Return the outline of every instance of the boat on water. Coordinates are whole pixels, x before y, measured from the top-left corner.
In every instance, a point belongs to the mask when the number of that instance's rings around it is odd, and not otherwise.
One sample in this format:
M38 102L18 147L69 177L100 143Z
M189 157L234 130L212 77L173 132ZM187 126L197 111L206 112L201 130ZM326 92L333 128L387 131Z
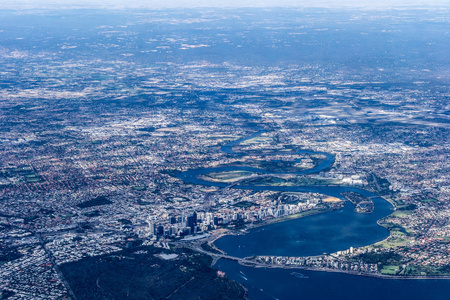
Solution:
M293 276L294 276L294 277L303 279L308 278L308 277L301 273L296 272L293 272L289 274Z
M244 276L239 274L239 276L245 280L248 280L248 278Z

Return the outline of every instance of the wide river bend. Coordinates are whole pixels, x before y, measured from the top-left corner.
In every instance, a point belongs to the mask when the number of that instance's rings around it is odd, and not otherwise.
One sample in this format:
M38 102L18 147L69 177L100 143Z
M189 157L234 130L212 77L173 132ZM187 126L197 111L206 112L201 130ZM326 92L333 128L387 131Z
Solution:
M387 237L390 232L377 224L378 220L390 214L394 208L389 202L374 193L360 188L344 186L261 186L235 184L233 188L260 191L301 192L311 192L323 194L343 199L341 193L345 191L353 191L370 198L374 203L374 211L369 214L356 213L352 204L347 202L342 209L325 213L251 229L248 234L224 236L216 241L215 245L230 255L238 257L245 257L253 255L268 255L301 256L317 255L372 244ZM249 299L412 299L449 299L450 287L447 280L391 280L351 275L347 274L299 270L306 278L299 278L291 270L281 269L252 268L239 265L237 262L222 259L215 265L218 269L226 272L229 277L243 284L249 289ZM204 180L201 175L219 172L240 170L266 174L275 174L280 173L257 168L233 165L220 167L193 169L177 174L178 178L188 183L226 188L230 184ZM287 174L303 175L317 173L333 166L334 158L332 154L307 150L299 150L295 152L256 153L252 151L251 155L262 155L266 157L283 154L293 154L321 155L326 158L310 169ZM230 155L245 156L251 153L235 152L232 147L262 133L261 131L252 135L234 141L222 146L221 150Z

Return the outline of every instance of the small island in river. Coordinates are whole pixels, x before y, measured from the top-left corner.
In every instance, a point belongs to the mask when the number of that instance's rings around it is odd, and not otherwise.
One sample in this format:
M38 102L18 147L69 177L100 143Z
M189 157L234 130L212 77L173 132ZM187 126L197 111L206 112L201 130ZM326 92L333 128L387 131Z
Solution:
M358 193L350 191L346 191L341 194L354 205L355 205L355 211L359 213L369 213L373 212L374 206L372 200Z
M243 208L243 212L258 211L258 215L253 214L254 218L243 217L227 222L218 219L217 225L227 229L218 235L213 233L206 242L191 243L189 247L217 258L225 258L237 261L243 265L257 267L278 267L349 273L353 274L389 278L396 276L403 278L421 278L426 275L436 278L447 278L448 272L441 268L429 274L423 272L414 265L408 266L409 259L399 254L392 256L390 248L381 246L404 242L399 235L384 223L379 221L387 217L392 211L391 203L373 192L355 187L323 184L323 180L309 182L311 175L325 172L334 162L334 157L327 153L302 150L296 152L272 151L268 154L261 149L246 153L240 147L240 152L235 152L233 147L262 133L262 132L231 142L222 147L223 152L245 158L249 154L253 158L258 155L270 162L270 156L281 157L298 153L313 156L318 153L326 159L318 160L310 169L298 168L290 168L283 172L246 166L241 164L210 168L190 170L177 174L177 177L189 183L226 188L261 191L270 191L278 193L273 202L278 204L265 211L266 204L243 201L233 205L237 208ZM285 221L291 221L303 217L326 213L334 210L338 217L341 210L346 212L347 218L333 218L333 227L328 226L326 217L318 216L322 221L311 228L318 229L316 236L321 236L321 243L311 245L311 252L305 256L292 255L258 255L245 256L244 248L249 248L248 240L253 240L248 231L262 226L273 225ZM285 237L281 242L271 241L277 235L269 235L267 230L257 241L252 242L257 252L262 249L270 253L270 246L264 244L264 240L270 240L273 245L294 239L294 235ZM354 212L368 216L363 218L359 217L352 221L354 217L347 207L343 210L342 199L348 200L354 207ZM320 197L316 203L306 200L299 195L311 193ZM312 236L303 236L300 245L307 244L316 239ZM246 240L239 250L224 245L239 245L237 238L242 241L241 236ZM335 242L339 232L348 232L342 237L343 243ZM287 242L282 251L290 251ZM391 229L391 234L381 227L379 225ZM318 249L323 249L324 254L319 254ZM295 175L304 178L300 182ZM372 257L378 257L379 261L374 261ZM227 243L219 242L227 238ZM383 260L386 256L390 259Z

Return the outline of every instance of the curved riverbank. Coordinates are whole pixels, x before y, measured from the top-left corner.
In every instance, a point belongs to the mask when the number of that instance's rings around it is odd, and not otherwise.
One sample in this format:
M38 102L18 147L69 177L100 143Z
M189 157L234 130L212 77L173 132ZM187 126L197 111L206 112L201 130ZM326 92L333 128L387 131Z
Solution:
M307 186L274 186L252 185L245 185L233 184L231 188L238 189L245 189L257 191L301 192L310 192L322 194L343 199L342 192L355 192L373 200L375 208L371 214L364 216L351 211L347 207L345 210L346 219L359 220L363 228L370 227L370 223L377 227L376 234L372 231L371 237L376 237L376 240L371 239L362 244L360 241L361 236L368 236L367 231L361 232L358 237L353 236L357 244L363 246L382 240L388 236L388 232L384 227L382 230L377 221L382 218L388 215L392 212L392 206L390 202L371 192L360 188L345 186L319 186L315 185ZM188 183L225 188L231 186L225 182L207 181L203 175L210 173L214 173L232 171L247 171L265 174L281 174L281 172L273 172L258 168L243 166L221 166L223 167L204 168L194 169L183 172L177 174L177 177ZM267 158L274 155L301 154L315 155L319 154L325 156L325 159L312 168L307 170L299 170L295 172L285 172L285 174L303 175L317 173L326 169L332 166L334 162L334 157L332 154L302 149L288 153L281 151L269 153L251 151L251 155L262 155ZM260 135L264 131L259 131L249 136L241 138L226 144L221 147L221 151L230 155L243 156L250 154L247 152L234 152L233 147L245 141ZM288 216L268 222L259 226L252 226L255 228L262 226L271 226L270 223L276 223L285 221L292 222L295 217ZM345 249L356 244L351 242L344 245L337 246L345 248L336 248L335 251ZM349 227L341 223L339 225L334 222L334 227L342 225L344 229ZM327 252L328 248L318 251ZM228 252L232 249L222 249ZM254 229L250 228L250 232ZM224 237L221 239L228 239Z
M359 214L354 211L354 207L348 202L340 209L321 212L302 218L295 218L295 215L263 222L249 228L242 234L221 233L219 237L213 237L208 241L229 256L240 258L258 255L293 256L313 256L324 253L331 253L353 247L367 246L383 240L389 237L389 231L377 222L393 212L393 204L375 193L359 188L344 186L257 186L233 184L206 181L202 175L209 173L240 170L266 174L281 174L256 168L241 166L224 166L189 170L176 176L188 183L225 188L248 189L257 191L302 192L313 192L343 199L341 193L345 191L357 192L374 201L374 211L369 214ZM450 279L446 277L404 277L328 269L322 269L294 266L286 268L250 265L250 267L241 265L235 260L219 259L214 266L220 270L226 272L229 277L245 285L249 291L249 299L292 299L292 295L300 295L306 299L347 299L350 291L353 298L370 300L381 299L447 299L439 293L432 292L438 289L450 292L450 288L443 279ZM289 174L303 175L316 173L331 167L334 162L334 156L320 152L326 159L310 170L303 170ZM248 137L242 138L222 146L221 150L227 154L243 156L248 153L232 151L234 146L261 133L260 131ZM291 273L293 269L301 270L308 275L303 278L294 277ZM319 154L319 152L302 150L303 154ZM389 280L391 279L416 279L414 280ZM403 298L397 295L407 292ZM273 153L263 155L269 158Z
M216 268L226 273L228 277L245 285L249 292L249 299L267 300L280 299L324 299L343 300L354 299L377 300L381 299L394 300L421 300L425 299L442 300L447 300L450 293L450 286L447 278L416 278L409 280L403 280L408 278L395 278L372 276L368 276L364 274L336 272L328 270L310 270L295 268L287 268L249 267L241 265L235 261L221 259L215 264ZM300 273L300 277L293 274L293 272Z
M258 255L289 256L312 256L335 252L347 249L365 246L378 242L389 236L388 230L375 223L378 219L387 215L392 211L389 203L380 199L374 199L376 208L372 214L359 214L354 211L354 207L350 202L346 202L343 208L312 215L306 217L279 222L260 227L251 228L243 235L226 235L215 241L215 246L232 256L241 257L246 257Z
M390 279L401 280L446 280L450 279L450 276L404 276L386 275L378 273L363 272L343 270L326 268L319 268L304 266L291 266L287 265L281 266L272 265L256 264L252 263L238 262L240 265L248 267L259 268L281 269L296 270L303 270L325 272L339 273L360 276L369 277L392 280Z
M375 208L371 214L358 214L346 203L343 209L322 211L307 218L315 223L314 227L319 229L307 236L286 236L283 240L277 239L276 244L287 249L292 249L289 240L294 240L301 246L302 250L297 247L292 248L296 256L300 251L302 256L316 255L325 252L329 253L352 247L369 245L384 239L389 236L388 231L377 223L378 220L384 218L392 212L393 208L392 204L385 199L372 192L359 188L347 186L321 186L317 185L303 186L276 186L228 184L223 182L205 180L204 174L232 171L246 171L265 174L281 174L281 172L274 172L258 168L243 166L232 166L194 169L179 173L177 177L188 183L209 186L260 191L299 192L309 192L322 194L343 199L342 192L356 192L372 200ZM335 158L332 154L302 149L288 153L281 151L267 153L251 151L251 155L261 155L268 157L275 155L297 154L320 155L325 156L325 159L309 170L299 170L295 172L287 172L283 174L304 175L316 173L332 167ZM287 222L289 227L296 228L299 232L308 226L293 215L275 219L248 228L249 235L263 225L266 231L264 235L270 234L270 227L281 222ZM235 256L257 254L233 250L228 246L241 243L239 235L232 235L236 240L232 242L230 237L225 236L217 240L215 246ZM247 137L240 138L221 147L221 151L230 155L243 156L250 154L247 152L234 152L233 147L264 132L260 131ZM280 250L272 247L266 248L263 243L257 250L264 249L268 252L262 254L281 255ZM324 242L327 247L320 247L313 236L319 236L331 239ZM257 240L264 243L265 237L257 238ZM308 244L308 238L312 243L305 247L305 243ZM331 222L332 227L323 225ZM290 231L285 227L281 232ZM244 238L252 240L248 234ZM249 247L244 244L241 248ZM327 218L322 217L324 213Z

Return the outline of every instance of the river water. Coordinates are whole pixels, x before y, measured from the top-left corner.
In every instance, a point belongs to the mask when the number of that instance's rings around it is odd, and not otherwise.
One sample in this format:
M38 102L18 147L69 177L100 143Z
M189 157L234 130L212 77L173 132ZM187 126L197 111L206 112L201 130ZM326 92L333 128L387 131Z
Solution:
M335 197L342 198L341 193L345 191L353 191L371 198L374 203L374 211L370 214L360 214L355 212L352 204L347 202L342 209L325 213L251 229L248 234L224 236L216 241L215 245L230 255L240 257L260 255L307 256L333 252L371 244L386 238L390 232L377 224L378 220L392 213L392 205L384 199L373 193L359 188L340 186L250 186L235 185L236 189L268 190L286 192L315 192ZM446 299L450 299L450 280L414 280L384 279L339 273L285 269L252 268L239 265L237 262L221 259L214 266L225 273L231 278L243 284L249 289L249 299ZM263 173L275 173L267 170L242 166L226 166L213 168L195 169L180 173L176 176L188 183L211 186L226 187L227 183L211 182L201 179L200 175L215 172L242 170ZM325 156L325 159L313 168L295 173L299 175L316 173L330 167L334 162L334 157L328 153L300 150L295 153L318 154ZM261 133L260 132L224 145L220 150L231 155L243 156L248 154L232 151L234 146Z
M231 235L225 236L216 241L215 245L232 256L245 257L256 255L305 256L317 255L325 253L330 253L350 248L368 245L384 239L388 235L388 231L384 227L378 226L376 222L380 216L385 216L386 212L390 212L390 205L386 205L386 201L380 200L375 203L376 210L371 214L360 214L354 212L354 206L347 201L343 209L325 213L251 229L248 234L235 236Z
M226 273L228 277L241 283L249 289L249 299L330 299L363 300L394 299L400 300L415 299L450 299L450 280L428 280L384 279L337 273L289 269L253 268L240 265L236 262L222 259L214 267ZM296 256L317 255L347 249L351 246L356 247L370 244L385 238L388 234L386 229L376 224L378 218L391 210L390 204L379 198L375 202L376 210L371 214L355 214L353 205L347 202L343 209L326 213L252 229L248 234L237 236L231 235L222 237L214 244L229 254L235 256L244 257L254 255L273 255Z
M429 300L448 300L450 293L450 280L429 280L385 279L352 275L349 274L287 269L254 268L242 266L234 261L221 259L214 267L226 273L228 277L245 285L249 292L249 299L255 300L276 299L340 300ZM303 274L305 278L300 278L299 274Z

